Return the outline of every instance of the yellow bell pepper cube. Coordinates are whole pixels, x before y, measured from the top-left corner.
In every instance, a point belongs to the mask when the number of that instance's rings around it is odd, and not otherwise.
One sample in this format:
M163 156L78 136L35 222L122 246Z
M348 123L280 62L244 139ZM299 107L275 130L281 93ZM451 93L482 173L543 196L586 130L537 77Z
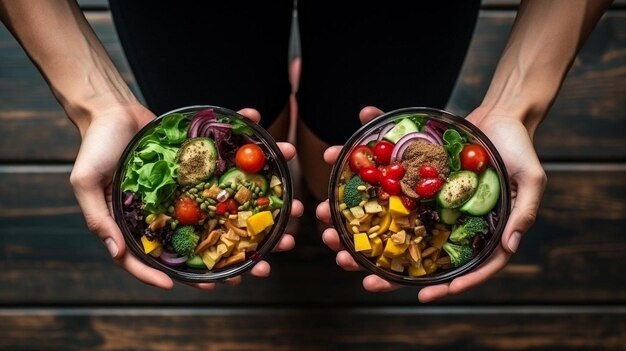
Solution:
M391 265L391 259L385 256L379 256L377 260L376 259L376 264L377 266L382 268L389 269Z
M395 258L400 257L407 249L409 244L405 244L397 245L391 240L389 238L386 242L384 250L382 255L391 258Z
M410 265L408 267L408 272L411 277L422 276L426 274L427 273L422 265L421 264L417 267Z
M357 252L366 251L370 251L372 248L368 237L366 233L360 233L354 235L354 239L355 251Z
M406 216L409 215L410 211L404 206L400 197L395 195L394 196L390 196L389 201L389 207L391 214L393 218Z
M391 215L389 211L387 211L382 217L382 218L379 225L380 227L378 231L376 232L379 234L386 233L384 232L388 231L392 221Z
M370 240L371 248L371 252L366 256L371 257L377 257L381 255L383 251L383 243L381 238L380 237L376 237Z
M145 235L142 235L141 240L144 250L145 253L148 254L157 249L161 246L160 242L157 240L152 240L148 239Z
M271 211L263 211L248 217L247 221L247 231L251 236L255 236L262 232L273 225L274 223L273 217Z

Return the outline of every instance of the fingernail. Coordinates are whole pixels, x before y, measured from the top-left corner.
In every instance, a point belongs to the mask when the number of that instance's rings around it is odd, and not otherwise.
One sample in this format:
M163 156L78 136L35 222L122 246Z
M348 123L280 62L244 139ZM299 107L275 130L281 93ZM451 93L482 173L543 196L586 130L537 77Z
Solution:
M517 232L514 232L509 239L507 243L507 245L510 251L514 253L515 253L518 248L521 238L521 233Z
M111 238L107 238L104 242L111 256L114 258L117 256L119 250L117 245L113 239Z

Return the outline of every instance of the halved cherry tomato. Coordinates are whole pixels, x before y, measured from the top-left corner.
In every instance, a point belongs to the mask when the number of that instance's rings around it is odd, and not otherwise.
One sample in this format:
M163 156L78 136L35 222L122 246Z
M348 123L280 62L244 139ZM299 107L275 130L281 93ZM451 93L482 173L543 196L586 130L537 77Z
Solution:
M445 181L440 178L421 178L417 183L416 188L416 192L421 198L428 199L432 198L436 195L443 185Z
M261 197L256 200L257 207L258 206L261 208L263 208L269 205L270 203L270 201L268 197Z
M399 180L403 178L405 173L405 169L403 165L400 163L393 163L381 169L381 178L389 178L397 180Z
M383 189L386 192L390 195L397 195L401 193L401 185L399 180L388 177L383 177L380 182Z
M237 214L238 210L238 206L237 201L231 198L232 199L227 199L226 201L216 204L216 214L220 215L224 215L227 211L230 214Z
M373 149L373 153L375 157L377 162L381 165L387 165L390 163L393 149L394 148L394 144L390 142L385 140L381 140L376 143Z
M466 144L463 148L460 154L461 167L462 169L472 171L476 173L481 173L488 166L489 160L486 150L480 145L476 144Z
M366 166L368 167L363 167L359 172L359 176L366 182L372 185L376 185L379 183L381 172L379 169L373 166Z
M417 209L417 200L416 200L405 195L400 195L400 197L401 201L405 208L409 210L414 210L416 207Z
M360 145L353 149L349 157L349 165L353 172L359 172L361 168L371 166L377 166L374 160L374 156L371 149L365 145Z
M200 209L196 201L190 198L185 196L180 198L175 204L173 216L177 219L179 224L184 225L192 225L196 224L205 217L204 213Z
M258 145L254 144L245 144L240 147L237 151L235 157L235 162L238 168L239 168L245 172L252 173L256 173L260 171L264 167L265 163L265 155L262 149Z
M437 169L432 165L428 163L423 163L418 169L419 175L420 173L421 178L435 178L439 177L439 174Z

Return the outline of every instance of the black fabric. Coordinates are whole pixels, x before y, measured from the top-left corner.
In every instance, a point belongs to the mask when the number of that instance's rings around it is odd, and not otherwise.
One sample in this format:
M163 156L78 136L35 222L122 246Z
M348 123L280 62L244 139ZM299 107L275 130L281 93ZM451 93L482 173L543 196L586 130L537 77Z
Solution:
M374 105L384 110L413 106L444 107L453 88L471 38L481 1L416 1L354 2L318 0L299 0L298 7L302 56L302 69L298 97L300 117L315 134L330 144L341 144L359 127L358 112L365 105ZM254 1L147 1L110 0L111 8L119 35L130 64L148 106L157 114L182 106L194 104L213 104L235 109L250 107L258 108L263 116L262 125L267 127L284 107L290 92L287 61L292 7L292 0Z

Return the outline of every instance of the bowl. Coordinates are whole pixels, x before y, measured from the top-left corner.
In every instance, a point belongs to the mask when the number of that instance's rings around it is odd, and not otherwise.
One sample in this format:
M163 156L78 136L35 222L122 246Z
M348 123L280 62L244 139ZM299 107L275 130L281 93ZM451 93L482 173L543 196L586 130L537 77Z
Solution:
M329 200L333 222L343 245L361 267L397 285L426 286L449 281L474 269L487 259L499 244L511 207L509 178L503 160L490 140L473 124L458 116L446 111L425 107L410 107L387 112L364 125L350 137L340 152L331 173L329 185Z
M180 108L161 115L142 128L127 145L120 159L113 180L113 210L115 219L131 252L145 263L179 281L196 283L222 281L241 274L250 269L267 255L278 242L288 222L292 200L292 181L287 163L276 143L267 131L238 113L218 106L199 105Z

